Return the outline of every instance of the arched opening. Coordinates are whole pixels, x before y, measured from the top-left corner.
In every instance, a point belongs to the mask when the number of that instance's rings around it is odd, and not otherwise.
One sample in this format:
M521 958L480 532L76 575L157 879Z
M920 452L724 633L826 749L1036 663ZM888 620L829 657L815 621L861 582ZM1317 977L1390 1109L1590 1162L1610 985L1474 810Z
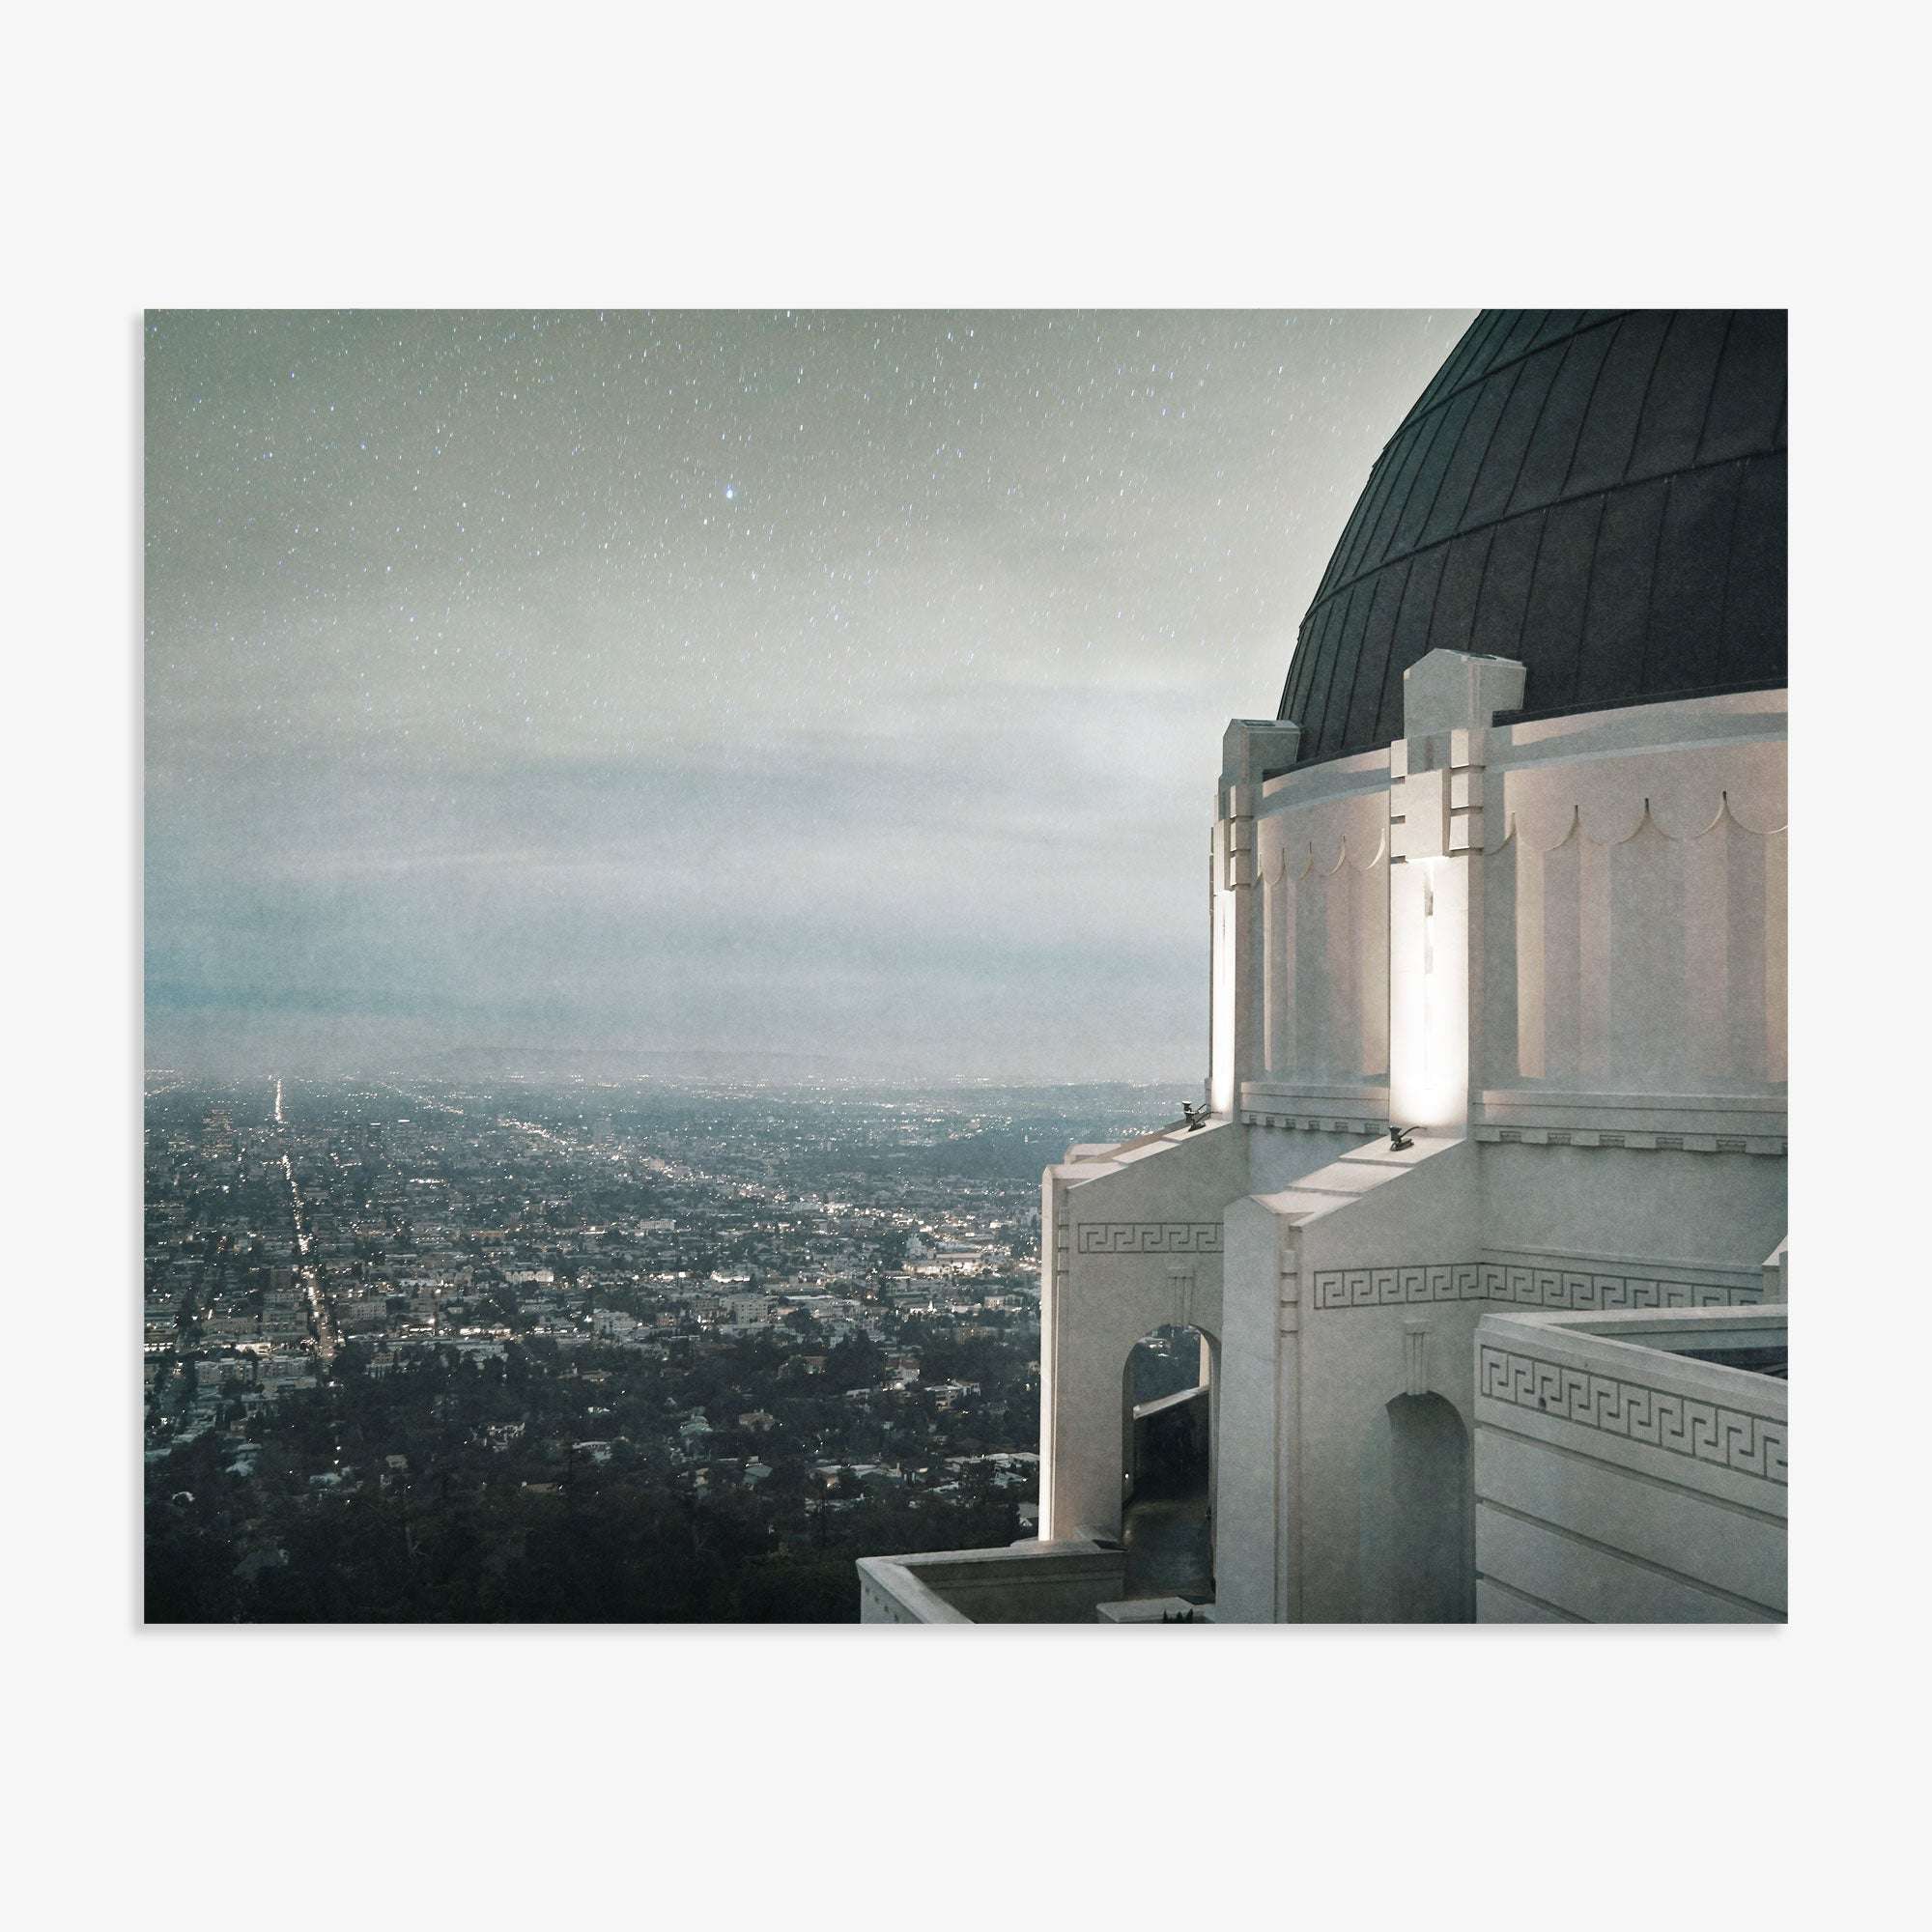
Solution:
M1214 1406L1212 1340L1203 1331L1189 1326L1164 1325L1144 1336L1129 1352L1122 1376L1122 1543L1126 1552L1125 1593L1130 1598L1176 1596L1206 1602L1213 1597L1212 1528Z
M1372 1622L1457 1623L1473 1620L1472 1533L1467 1433L1453 1405L1438 1395L1396 1396L1371 1427L1363 1459L1360 1531L1363 1621Z

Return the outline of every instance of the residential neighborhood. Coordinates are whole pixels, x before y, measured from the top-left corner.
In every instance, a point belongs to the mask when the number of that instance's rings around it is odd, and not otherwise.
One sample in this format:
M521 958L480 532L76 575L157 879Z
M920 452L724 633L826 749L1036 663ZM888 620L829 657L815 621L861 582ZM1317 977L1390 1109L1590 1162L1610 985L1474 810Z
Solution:
M581 1616L845 1615L850 1556L905 1537L963 1547L1028 1536L1037 1518L1039 1168L1072 1138L1159 1118L1157 1094L1111 1089L904 1095L867 1091L409 1081L200 1085L156 1072L148 1094L144 1359L152 1618L425 1615L558 1616L549 1558L596 1548L602 1589L575 1606ZM612 1539L649 1529L635 1575L604 1577Z

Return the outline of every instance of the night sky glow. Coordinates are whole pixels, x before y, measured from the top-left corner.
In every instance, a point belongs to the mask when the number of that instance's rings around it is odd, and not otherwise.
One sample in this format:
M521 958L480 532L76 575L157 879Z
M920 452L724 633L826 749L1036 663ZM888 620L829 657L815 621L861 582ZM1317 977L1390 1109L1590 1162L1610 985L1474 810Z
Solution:
M213 1071L367 1071L436 1065L446 1052L718 1050L815 1056L826 1070L924 1077L1198 1078L1205 1065L1207 847L1221 730L1230 716L1272 716L1301 614L1377 453L1470 318L1461 311L1373 313L150 314L147 324L147 1060Z

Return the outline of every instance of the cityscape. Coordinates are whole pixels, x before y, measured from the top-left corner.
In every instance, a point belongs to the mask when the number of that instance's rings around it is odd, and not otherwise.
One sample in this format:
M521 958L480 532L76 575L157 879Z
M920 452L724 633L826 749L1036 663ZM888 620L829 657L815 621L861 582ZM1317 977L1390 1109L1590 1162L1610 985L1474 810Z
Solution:
M1037 1511L1039 1170L1075 1139L1138 1133L1173 1116L1167 1088L964 1088L914 1094L859 1086L519 1078L204 1081L158 1069L147 1078L144 1358L149 1621L856 1621L853 1559L911 1547L987 1547L1034 1534ZM1192 1383L1192 1361L1157 1341L1142 1352L1138 1393L1155 1398Z
M1231 702L1273 701L1293 623L1388 431L1470 322L1465 309L153 308L142 313L142 512L143 1621L153 1625L850 1624L881 1601L864 1566L926 1551L1037 1552L1055 1542L1057 1290L1040 1236L1067 1152L1201 1127L1209 958L1200 824ZM1212 1598L1211 1515L1201 1474L1213 1367L1206 1332L1158 1309L1093 1383L1111 1466L1104 1498L1065 1526L1107 1531L1133 1492L1115 1564L1134 1599Z

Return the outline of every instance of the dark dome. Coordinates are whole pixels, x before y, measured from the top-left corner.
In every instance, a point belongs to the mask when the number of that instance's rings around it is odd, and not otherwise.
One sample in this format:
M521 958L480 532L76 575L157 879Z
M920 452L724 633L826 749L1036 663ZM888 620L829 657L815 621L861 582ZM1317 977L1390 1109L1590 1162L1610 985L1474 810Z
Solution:
M1300 724L1303 761L1385 744L1402 733L1402 672L1434 647L1515 657L1527 667L1524 711L1543 714L1781 685L1786 677L1786 312L1686 311L1486 311L1477 318L1381 453L1301 625L1278 716Z

